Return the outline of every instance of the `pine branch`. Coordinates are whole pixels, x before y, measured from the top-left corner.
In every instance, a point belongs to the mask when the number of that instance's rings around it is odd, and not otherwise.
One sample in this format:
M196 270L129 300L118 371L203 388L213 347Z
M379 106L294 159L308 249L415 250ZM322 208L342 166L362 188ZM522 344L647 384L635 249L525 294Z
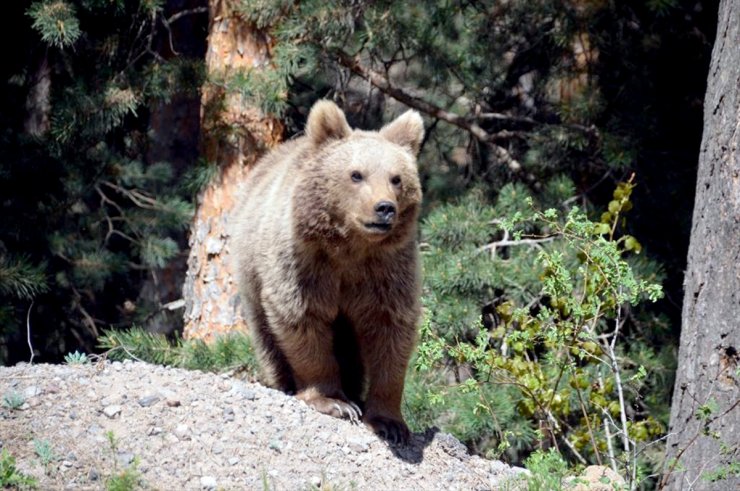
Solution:
M510 139L512 133L508 131L493 133L489 133L475 122L444 109L425 100L415 96L400 88L392 85L390 81L383 75L361 64L359 60L340 50L333 51L339 63L383 92L410 107L418 110L434 118L439 119L465 130L478 140L491 145L498 159L509 167L513 172L519 172L522 168L521 164L504 148L494 142Z
M208 12L208 7L195 7L197 8L187 9L179 12L167 18L162 17L161 21L165 27L168 33L169 46L171 50L174 55L178 56L180 54L175 49L172 35L171 24L177 20L185 16L195 14Z
M171 24L176 21L185 16L195 14L204 13L208 13L208 7L197 7L195 8L183 10L174 14L168 18L162 21L167 25Z
M0 255L0 295L7 295L21 299L29 300L34 298L37 294L46 292L49 288L44 270L44 265L32 265L26 256L22 256L11 258Z

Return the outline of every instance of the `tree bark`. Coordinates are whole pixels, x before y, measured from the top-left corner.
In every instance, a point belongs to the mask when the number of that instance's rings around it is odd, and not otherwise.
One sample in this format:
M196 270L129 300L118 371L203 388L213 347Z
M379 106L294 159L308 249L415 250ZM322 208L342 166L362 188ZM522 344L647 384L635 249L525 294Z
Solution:
M714 482L709 482L708 477L740 459L740 389L738 371L738 350L740 346L740 154L738 150L740 131L740 0L722 0L719 9L719 24L711 62L704 108L704 130L699 163L693 220L685 279L685 293L682 316L682 328L676 380L672 403L665 473L660 486L670 489L719 490L740 489L740 478L736 475Z
M24 122L24 131L31 136L41 137L48 131L50 123L49 117L51 109L51 71L48 58L48 49L43 49L35 63L34 71L30 83L30 88L26 100L26 116Z
M203 158L218 168L217 176L198 194L196 211L189 240L190 249L187 273L183 289L183 297L186 304L184 338L211 339L214 335L247 327L240 311L237 289L231 271L228 226L236 195L251 167L265 150L277 144L281 139L283 128L279 120L265 115L235 91L229 91L222 82L239 71L263 70L270 65L272 41L268 33L257 29L238 14L236 0L209 0L209 30L206 63L208 78L202 90L201 115L201 141Z

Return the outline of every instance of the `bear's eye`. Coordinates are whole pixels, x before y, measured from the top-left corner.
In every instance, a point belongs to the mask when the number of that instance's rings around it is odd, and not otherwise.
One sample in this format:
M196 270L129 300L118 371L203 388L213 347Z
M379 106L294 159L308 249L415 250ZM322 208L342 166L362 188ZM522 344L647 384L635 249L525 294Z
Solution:
M391 179L391 183L395 186L396 186L400 185L401 181L401 177L399 176L393 176Z
M353 171L351 174L351 178L353 182L361 182L363 179L363 177L361 173L357 171Z

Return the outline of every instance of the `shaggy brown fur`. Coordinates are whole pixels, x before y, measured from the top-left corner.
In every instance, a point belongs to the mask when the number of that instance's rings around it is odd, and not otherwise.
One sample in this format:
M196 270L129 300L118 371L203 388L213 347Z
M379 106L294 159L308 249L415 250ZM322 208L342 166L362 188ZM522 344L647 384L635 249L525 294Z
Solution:
M419 271L415 235L421 196L416 159L424 132L421 117L411 110L377 132L351 130L342 111L330 101L316 102L308 118L306 136L284 144L261 160L248 178L236 218L233 245L239 284L247 319L268 385L290 392L323 413L363 421L391 441L406 441L410 433L401 415L401 400L406 369L416 338L420 291Z

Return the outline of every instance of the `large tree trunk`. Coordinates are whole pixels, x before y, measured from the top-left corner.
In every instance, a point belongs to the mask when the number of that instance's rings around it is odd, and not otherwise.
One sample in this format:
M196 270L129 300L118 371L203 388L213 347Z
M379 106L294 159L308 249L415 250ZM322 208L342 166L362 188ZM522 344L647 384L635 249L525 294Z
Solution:
M738 149L740 138L740 0L723 0L720 5L718 30L711 61L704 111L704 130L699 164L694 212L685 283L681 339L667 450L666 471L662 484L671 489L708 489L717 490L740 489L740 479L737 475L712 483L707 480L708 476L740 458L740 390L738 372L738 350L740 346L740 153Z
M278 143L282 135L282 124L277 120L263 114L238 93L224 88L223 80L240 71L260 70L269 65L271 52L271 38L242 19L236 11L237 0L209 0L210 18L206 67L209 79L203 86L201 112L201 131L202 153L207 161L218 166L218 174L198 195L196 215L191 229L188 270L183 290L183 297L186 303L184 337L210 339L216 334L246 327L240 311L237 290L232 275L227 227L235 201L236 194L252 165L264 151Z

